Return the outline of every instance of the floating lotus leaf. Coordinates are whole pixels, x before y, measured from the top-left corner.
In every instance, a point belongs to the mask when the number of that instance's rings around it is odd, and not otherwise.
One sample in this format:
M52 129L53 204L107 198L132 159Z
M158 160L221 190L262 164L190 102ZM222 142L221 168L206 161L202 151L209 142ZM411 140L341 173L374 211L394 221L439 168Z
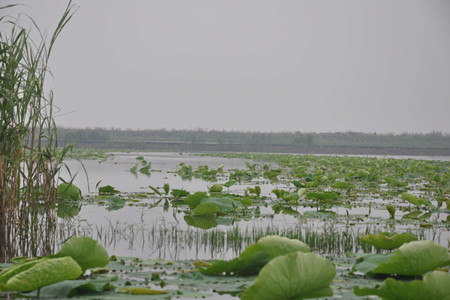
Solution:
M215 184L211 186L209 190L210 192L214 193L218 193L222 192L223 188L224 187L220 184Z
M401 195L401 197L402 199L407 201L417 206L421 205L420 204L419 201L417 197L409 193L405 192L404 191Z
M450 256L445 248L431 241L414 241L403 245L393 253L386 255L375 254L360 258L352 269L358 271L365 273L382 274L395 274L403 276L418 276L435 269L450 264Z
M411 233L405 233L399 234L395 233L381 232L382 233L365 235L359 239L362 241L371 245L377 248L390 250L395 249L406 243L417 240L417 237Z
M425 275L423 280L416 280L408 282L405 282L391 278L387 278L380 287L370 288L364 288L354 287L354 291L355 295L360 296L376 295L385 300L433 300L437 299L446 300L450 300L450 273L438 271L434 271Z
M41 261L30 268L17 274L8 280L5 286L5 289L11 291L17 291L21 292L30 291L38 288L65 280L74 279L78 277L83 273L82 270L75 260L70 257L49 259Z
M260 271L253 285L248 288L242 295L241 300L278 300L299 299L332 296L333 294L330 284L336 274L335 266L328 260L312 253L294 252L276 258L272 260L265 266Z
M61 257L69 256L73 258L80 266L84 270L91 268L98 267L102 267L106 266L109 262L109 257L107 252L104 247L90 237L82 236L74 236L67 241L56 256Z
M203 198L207 198L207 193L203 192L196 192L196 193L189 195L188 195L184 201L191 209L195 208L196 206L200 204L200 203Z
M209 267L205 269L200 269L200 271L206 274L237 273L235 274L246 275L257 274L265 264L275 257L298 251L305 252L310 252L310 248L301 241L277 236L267 236L258 240L258 242L249 246L241 253L239 257L230 261L217 260Z
M290 239L285 237L275 236L267 236L258 240L258 242L254 244L247 247L240 255L241 258L248 257L259 251L264 252L269 254L272 259L278 256L287 254L293 252L299 251L304 252L310 252L310 248L304 243L298 240L294 239Z
M81 196L81 191L78 187L71 183L61 183L57 188L56 193L57 197L64 199L73 200L80 200Z
M244 206L241 202L228 197L207 197L209 198L204 198L201 200L201 204L209 203L210 204L216 205L221 212L231 212L237 210L235 209Z

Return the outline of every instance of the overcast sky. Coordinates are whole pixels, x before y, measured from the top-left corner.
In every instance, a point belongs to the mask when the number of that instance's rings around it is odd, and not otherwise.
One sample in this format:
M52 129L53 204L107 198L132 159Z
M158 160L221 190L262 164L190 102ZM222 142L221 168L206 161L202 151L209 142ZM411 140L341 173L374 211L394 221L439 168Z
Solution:
M68 127L94 127L144 129L210 129L246 131L283 131L322 132L353 131L387 133L443 131L450 134L450 0L372 0L248 1L242 0L210 1L134 1L74 0L78 10L57 41L50 64L54 77L48 79L55 95L55 104L61 109L56 120L58 125ZM19 9L33 17L43 30L53 31L68 2L59 0L21 1L0 0L0 5L15 2L26 3Z

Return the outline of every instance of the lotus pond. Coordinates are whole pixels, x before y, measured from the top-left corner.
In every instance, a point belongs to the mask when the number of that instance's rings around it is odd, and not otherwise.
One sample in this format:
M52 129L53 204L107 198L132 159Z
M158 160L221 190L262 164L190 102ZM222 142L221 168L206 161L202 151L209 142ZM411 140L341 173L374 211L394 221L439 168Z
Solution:
M443 157L439 160L379 158L375 157L266 154L105 153L86 152L67 162L68 168L59 175L65 182L58 189L59 202L55 210L58 219L54 233L54 254L37 260L19 259L0 265L0 288L3 297L17 297L17 292L28 297L76 297L106 299L135 297L162 299L210 298L215 299L285 299L324 298L364 299L375 295L384 299L449 299L450 195L450 162ZM20 278L37 278L43 271L58 270L60 276L20 290L16 286ZM94 263L85 265L85 257L91 257Z

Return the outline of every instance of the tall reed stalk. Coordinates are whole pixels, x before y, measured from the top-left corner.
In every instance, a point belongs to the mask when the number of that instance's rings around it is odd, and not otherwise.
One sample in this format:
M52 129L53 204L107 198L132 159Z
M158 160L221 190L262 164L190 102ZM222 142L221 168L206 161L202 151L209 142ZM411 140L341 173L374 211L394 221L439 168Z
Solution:
M0 17L0 181L0 261L5 261L16 255L35 255L48 253L53 245L54 212L57 175L62 165L62 161L70 147L66 147L61 151L57 151L56 125L53 118L53 94L44 92L45 77L49 73L48 61L57 37L75 12L70 1L49 42L46 41L46 35L41 32L35 22L30 18L32 28L21 27L21 16L15 18L4 15ZM0 13L7 12L12 5L0 7ZM39 43L32 39L32 33L39 34Z

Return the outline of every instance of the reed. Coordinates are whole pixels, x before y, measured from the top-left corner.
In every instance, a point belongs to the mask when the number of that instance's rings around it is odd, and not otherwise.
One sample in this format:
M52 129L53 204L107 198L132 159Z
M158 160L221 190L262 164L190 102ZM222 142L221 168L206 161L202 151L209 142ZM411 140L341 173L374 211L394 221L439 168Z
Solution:
M24 15L14 17L4 14L0 19L0 99L0 261L5 261L16 255L35 255L49 253L52 245L54 222L55 191L59 170L63 164L63 159L71 147L65 146L62 151L58 151L56 125L53 118L54 113L53 94L44 92L45 77L49 73L48 61L58 35L73 16L74 8L69 2L49 42L32 18L26 17L30 28L22 26ZM0 7L0 12L8 12L13 5ZM32 34L36 34L40 38L37 43Z

